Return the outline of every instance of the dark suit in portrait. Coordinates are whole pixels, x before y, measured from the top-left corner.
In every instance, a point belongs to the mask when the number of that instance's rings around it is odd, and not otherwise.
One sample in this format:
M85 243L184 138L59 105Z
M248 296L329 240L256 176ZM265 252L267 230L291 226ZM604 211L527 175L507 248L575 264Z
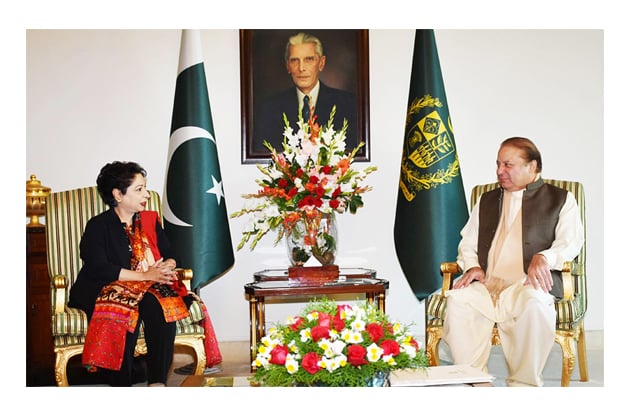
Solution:
M263 144L264 140L268 142L279 152L283 151L282 141L285 126L282 114L286 114L290 125L294 131L298 130L297 124L298 118L298 101L296 88L294 87L278 93L270 97L260 105L259 111L254 120L254 151L267 151ZM330 87L320 82L320 88L314 113L317 117L317 123L321 126L325 126L328 122L332 107L336 104L336 111L333 124L336 132L342 128L345 118L348 123L346 142L346 152L351 152L363 138L357 137L357 107L355 95L350 92Z

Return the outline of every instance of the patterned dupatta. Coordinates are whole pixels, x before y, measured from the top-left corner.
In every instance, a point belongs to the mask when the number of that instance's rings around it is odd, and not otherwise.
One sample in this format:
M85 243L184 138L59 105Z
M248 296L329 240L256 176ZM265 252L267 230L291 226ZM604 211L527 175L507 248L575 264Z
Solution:
M93 371L98 367L117 370L121 368L127 331L133 333L136 328L139 316L138 305L147 291L153 294L158 300L162 307L165 319L168 323L189 317L189 312L182 297L189 295L183 283L178 280L171 286L150 281L121 281L117 280L103 287L97 299L92 317L89 323L82 358L83 364ZM132 252L131 259L131 269L144 272L161 256L156 243L155 222L158 216L156 212L142 212L142 214L135 214L132 226L125 227ZM144 229L142 218L147 220L148 226ZM153 231L153 235L146 234L144 230Z

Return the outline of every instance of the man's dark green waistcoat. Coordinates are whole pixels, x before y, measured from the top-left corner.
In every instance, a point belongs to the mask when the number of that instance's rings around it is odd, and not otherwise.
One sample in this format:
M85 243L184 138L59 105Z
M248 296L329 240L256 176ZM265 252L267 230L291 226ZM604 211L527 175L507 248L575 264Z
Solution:
M547 184L540 179L532 183L528 184L523 194L522 205L522 237L524 270L526 274L533 255L550 247L555 239L555 230L558 223L560 211L566 201L567 191L563 189ZM488 256L501 215L503 200L503 189L499 188L482 194L480 205L478 243L478 260L482 269L487 270ZM550 293L557 298L562 298L563 290L561 272L552 270L552 274L554 283Z

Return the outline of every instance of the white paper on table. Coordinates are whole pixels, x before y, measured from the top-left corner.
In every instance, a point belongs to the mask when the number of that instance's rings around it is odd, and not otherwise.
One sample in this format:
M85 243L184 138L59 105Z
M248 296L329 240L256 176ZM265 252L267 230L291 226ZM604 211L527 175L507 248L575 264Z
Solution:
M492 382L495 378L491 375L469 365L446 365L442 366L433 366L422 369L408 369L391 372L390 383L392 387L405 386L430 386L441 385L462 384L483 383Z

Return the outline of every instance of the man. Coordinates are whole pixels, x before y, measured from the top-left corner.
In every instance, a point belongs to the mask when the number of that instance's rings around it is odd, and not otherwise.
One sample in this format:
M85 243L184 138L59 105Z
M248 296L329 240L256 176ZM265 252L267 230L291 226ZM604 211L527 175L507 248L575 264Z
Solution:
M508 368L507 385L512 386L543 386L542 372L555 339L555 317L554 298L561 298L563 294L561 267L565 261L574 259L582 247L584 235L578 205L570 192L544 183L541 177L542 159L539 151L530 139L512 136L501 143L497 158L497 177L500 188L483 194L476 203L467 223L461 232L457 261L465 273L454 282L453 289L447 292L447 312L443 329L443 338L449 346L455 364L470 364L487 372L487 365L491 347L492 326L497 323L503 352Z
M285 47L285 61L286 71L290 74L295 87L278 93L268 98L260 107L254 121L254 152L266 152L263 142L268 141L278 152L282 151L284 124L283 113L287 116L291 127L297 131L298 115L301 111L304 118L316 116L318 125L323 126L327 124L332 107L336 104L336 111L333 124L336 131L342 128L345 119L348 123L346 142L346 150L351 151L362 140L357 137L356 99L353 93L330 87L320 82L319 75L323 70L326 64L326 58L321 41L315 36L305 33L299 33L290 37ZM303 105L306 99L307 105Z

